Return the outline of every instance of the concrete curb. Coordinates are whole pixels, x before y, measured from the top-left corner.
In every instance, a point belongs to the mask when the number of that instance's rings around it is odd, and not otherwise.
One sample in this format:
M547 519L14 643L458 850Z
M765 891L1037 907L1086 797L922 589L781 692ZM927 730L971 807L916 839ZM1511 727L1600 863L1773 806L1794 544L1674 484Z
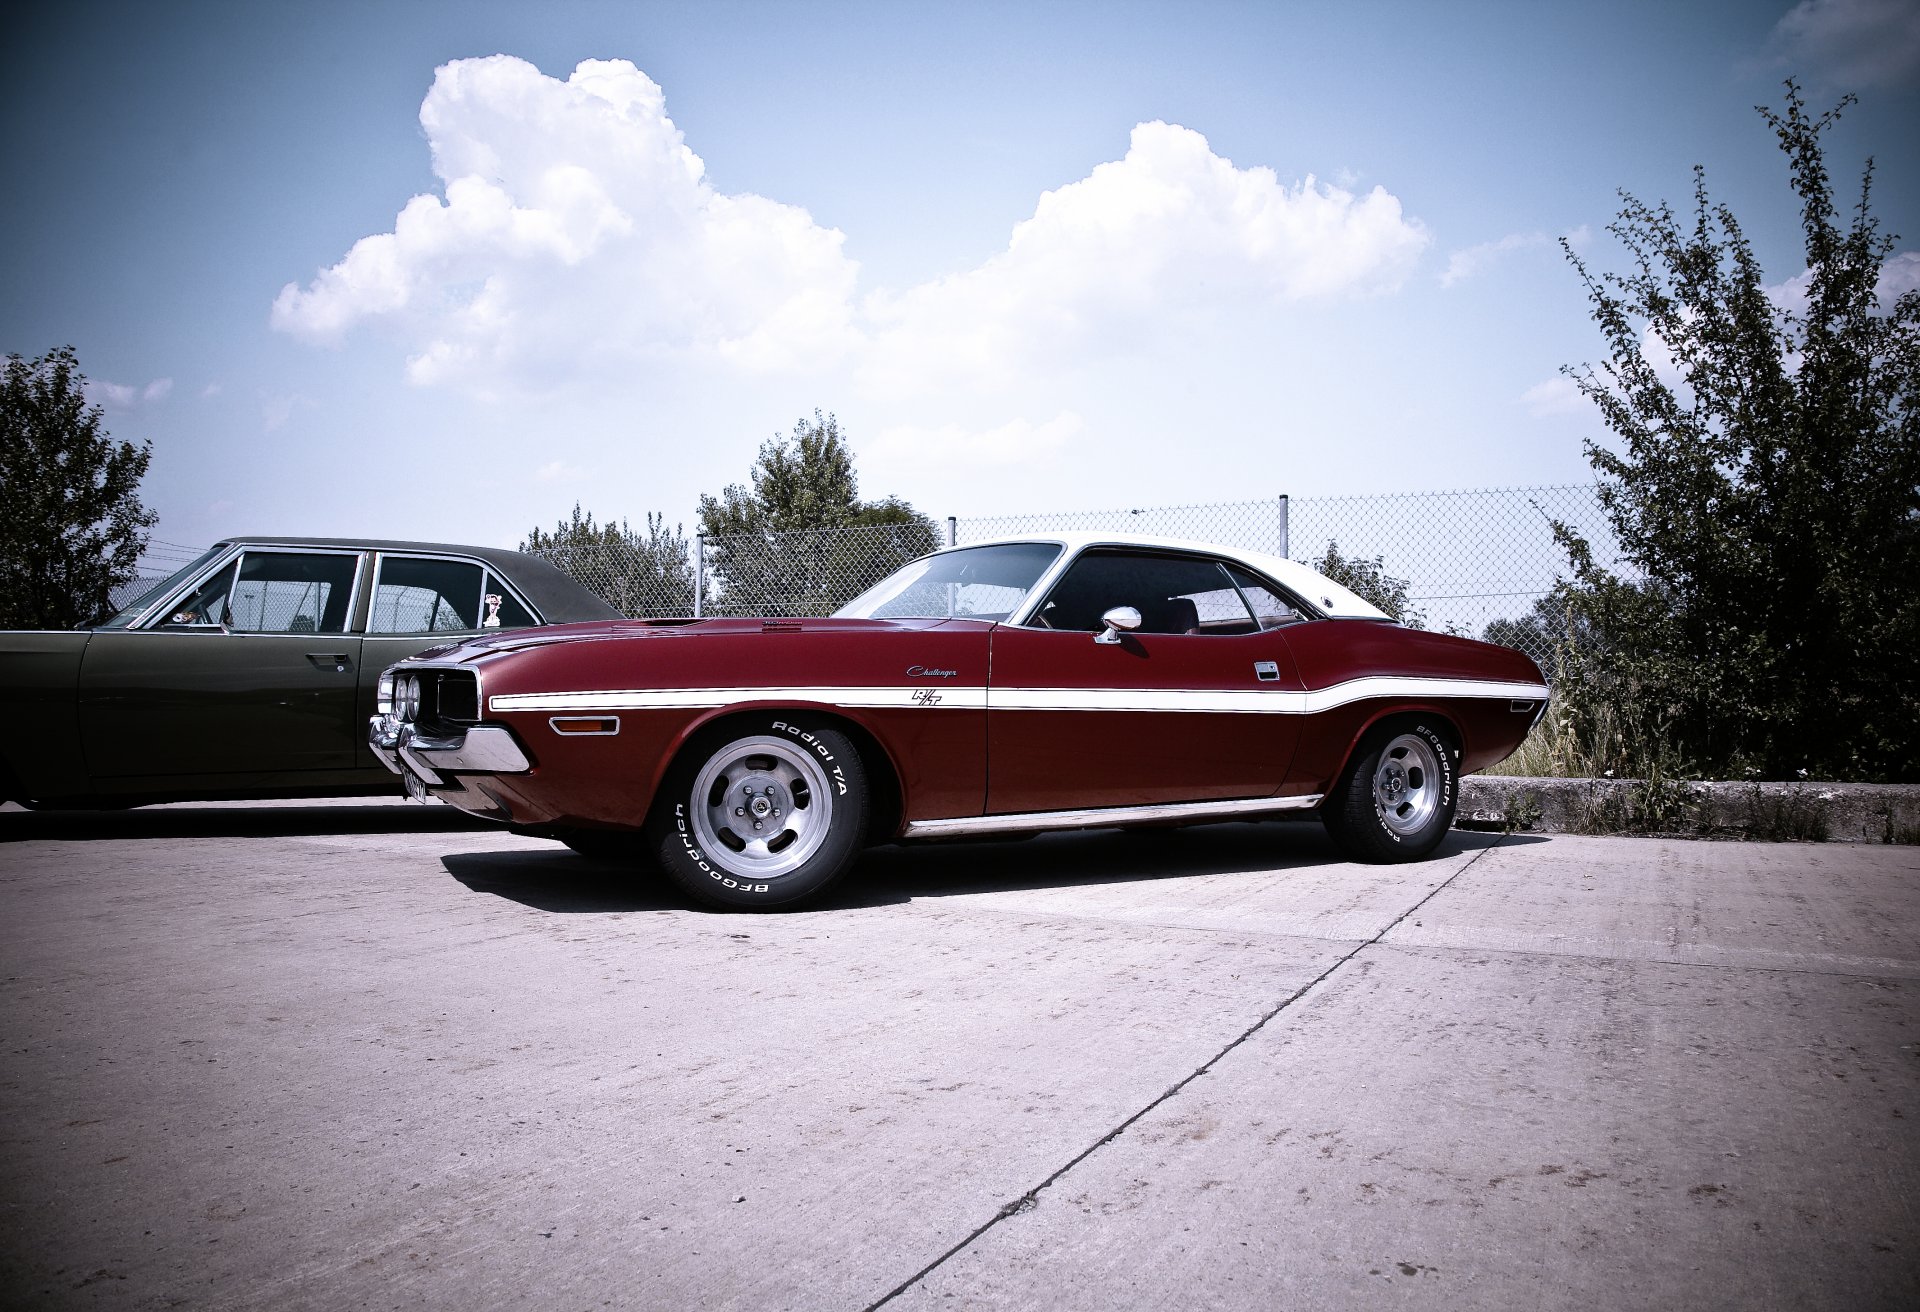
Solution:
M1456 828L1595 834L1654 833L1689 836L1885 844L1920 844L1920 786L1812 782L1748 783L1471 776L1463 780Z

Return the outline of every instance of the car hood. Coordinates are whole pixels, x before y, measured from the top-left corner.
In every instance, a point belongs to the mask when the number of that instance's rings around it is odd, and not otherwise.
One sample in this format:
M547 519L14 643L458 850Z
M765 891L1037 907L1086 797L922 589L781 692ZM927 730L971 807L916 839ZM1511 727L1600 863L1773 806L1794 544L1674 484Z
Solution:
M415 660L470 662L551 645L633 639L675 639L737 637L766 633L827 632L840 634L921 632L959 626L991 627L991 621L937 618L889 619L792 618L753 618L671 619L628 619L588 622L506 631L429 649L418 654Z

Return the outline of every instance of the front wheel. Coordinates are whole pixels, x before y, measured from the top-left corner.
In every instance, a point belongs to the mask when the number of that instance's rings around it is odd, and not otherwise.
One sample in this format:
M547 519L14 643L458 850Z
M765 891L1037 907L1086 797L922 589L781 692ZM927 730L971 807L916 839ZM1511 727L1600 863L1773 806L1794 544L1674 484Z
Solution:
M727 732L695 745L676 762L653 809L648 830L649 845L666 873L695 900L722 910L765 910L789 907L823 892L851 866L864 842L868 811L868 788L863 764L849 738L826 726L782 715L732 723Z
M1329 833L1348 856L1365 862L1384 863L1416 860L1431 854L1450 829L1458 803L1456 760L1452 744L1433 725L1418 723L1375 732L1366 739L1323 810L1323 817Z

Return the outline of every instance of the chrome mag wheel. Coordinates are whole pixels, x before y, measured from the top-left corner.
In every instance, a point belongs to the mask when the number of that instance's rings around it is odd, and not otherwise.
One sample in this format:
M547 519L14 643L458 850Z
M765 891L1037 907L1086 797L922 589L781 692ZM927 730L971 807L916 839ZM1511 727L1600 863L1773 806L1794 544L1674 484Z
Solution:
M1442 766L1433 745L1426 738L1404 732L1390 740L1380 753L1373 772L1372 791L1381 821L1389 830L1404 837L1411 837L1424 833L1441 804Z
M1432 852L1446 836L1458 805L1457 750L1450 730L1443 735L1441 721L1425 718L1379 729L1364 739L1323 804L1321 814L1331 836L1350 858L1370 862L1395 862L1421 859Z
M818 759L800 743L768 735L757 735L732 741L710 756L696 775L690 793L689 821L695 841L711 862L739 878L758 881L781 878L804 866L826 842L834 819L835 789Z

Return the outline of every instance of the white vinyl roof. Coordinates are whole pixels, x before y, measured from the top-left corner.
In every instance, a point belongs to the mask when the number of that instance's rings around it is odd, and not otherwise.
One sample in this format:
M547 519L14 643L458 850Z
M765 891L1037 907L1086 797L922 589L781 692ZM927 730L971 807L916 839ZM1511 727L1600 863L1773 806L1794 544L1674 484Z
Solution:
M958 549L1004 543L1036 542L1059 543L1072 555L1091 546L1129 546L1201 553L1241 562L1252 571L1267 576L1332 618L1391 619L1387 614L1348 589L1303 564L1274 555L1219 544L1138 534L1071 531L1010 535L961 544Z

